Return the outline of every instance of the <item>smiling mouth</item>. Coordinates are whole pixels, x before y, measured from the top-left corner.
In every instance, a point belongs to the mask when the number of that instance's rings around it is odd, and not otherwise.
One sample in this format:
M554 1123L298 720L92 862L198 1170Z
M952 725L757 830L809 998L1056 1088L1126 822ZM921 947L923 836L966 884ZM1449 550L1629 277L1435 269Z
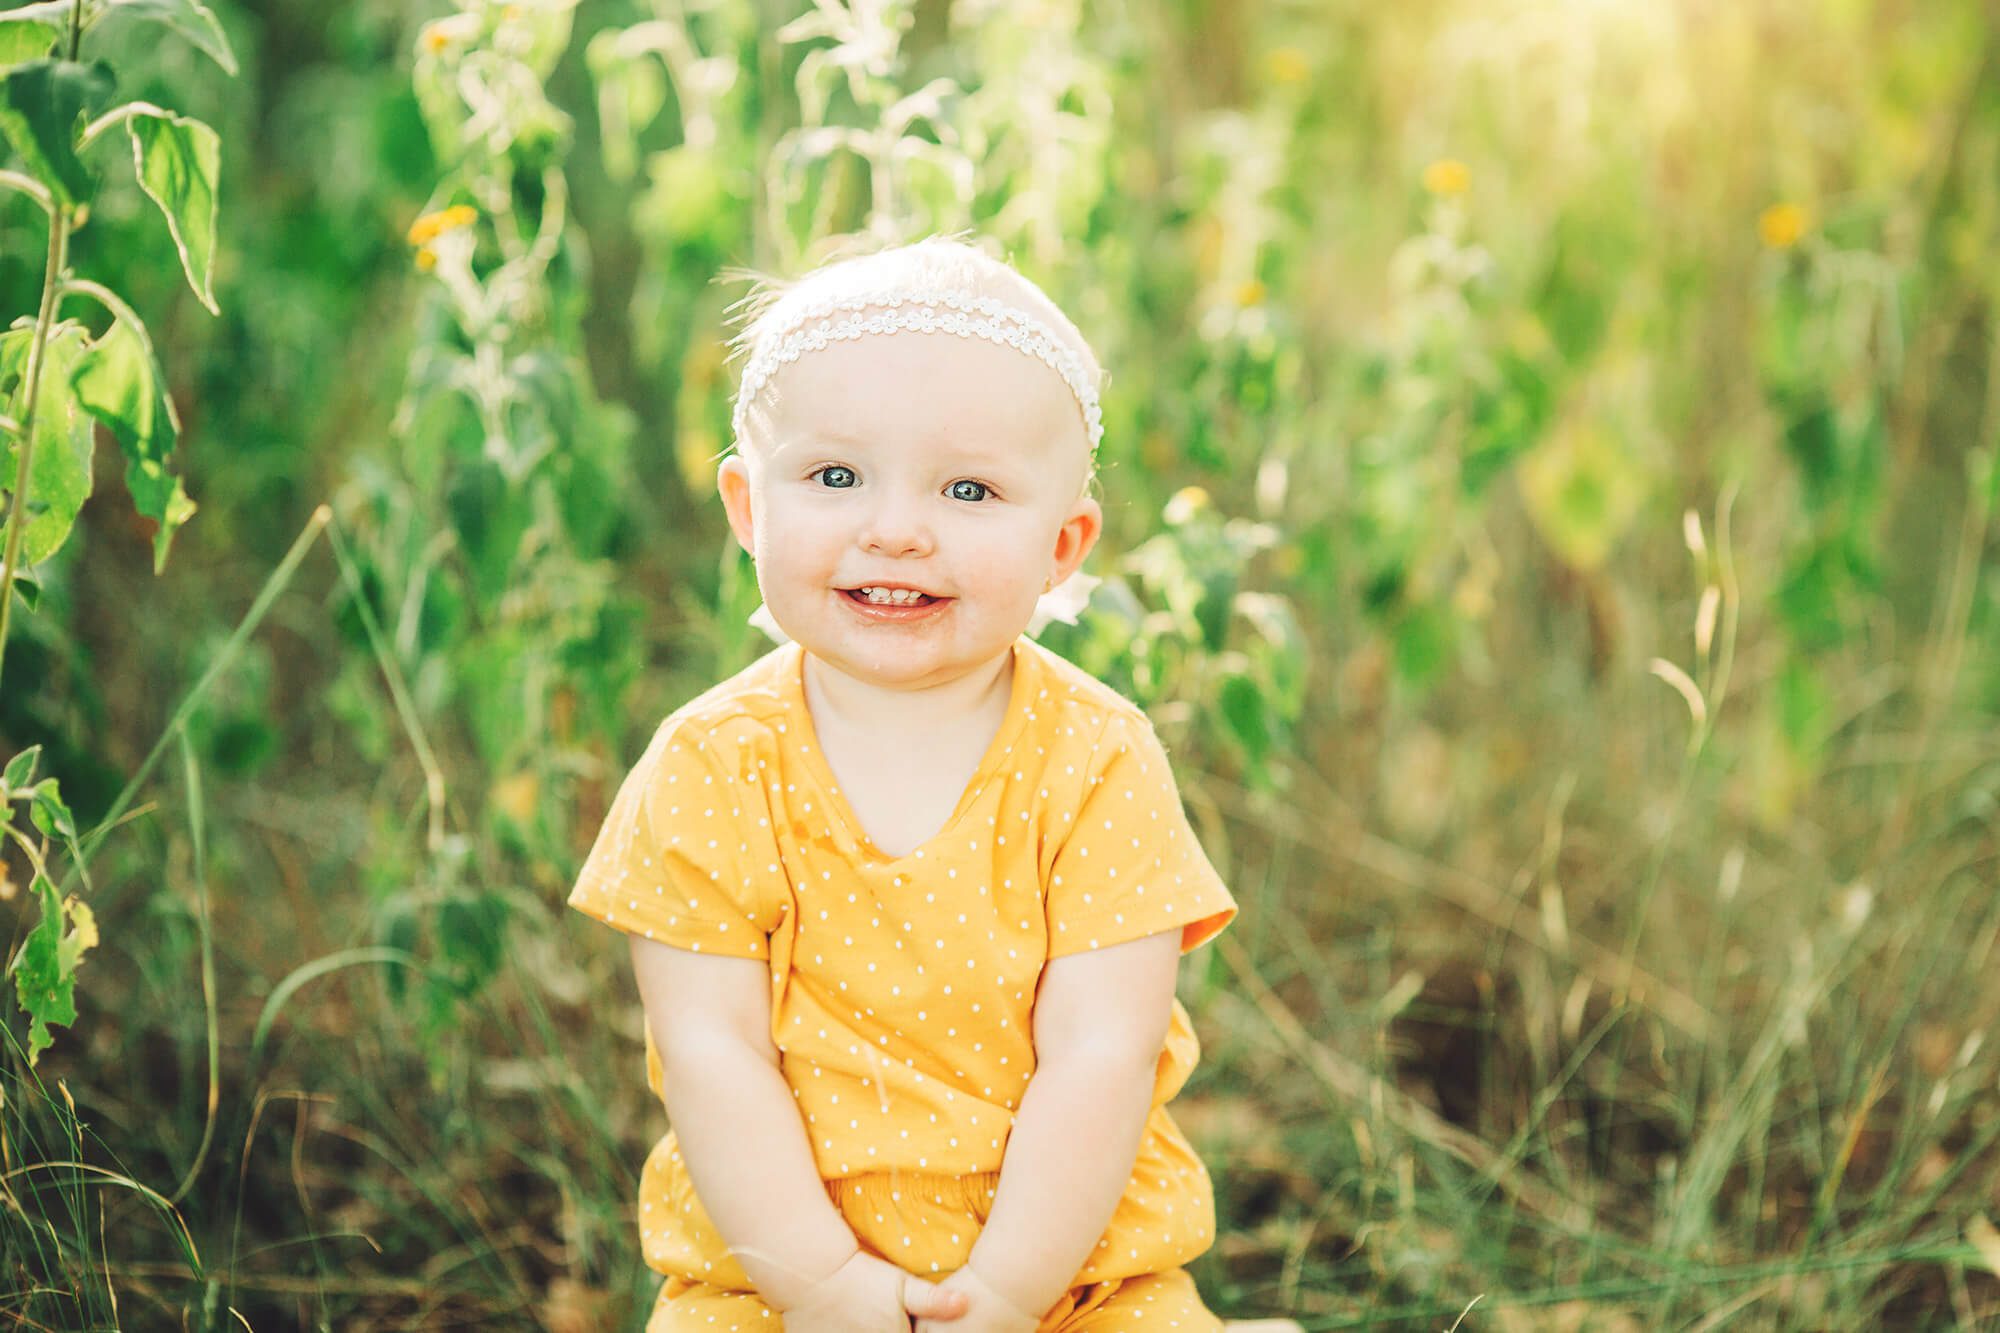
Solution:
M884 607L913 607L928 606L947 599L920 592L914 589L868 585L863 587L839 590L850 600L866 605Z

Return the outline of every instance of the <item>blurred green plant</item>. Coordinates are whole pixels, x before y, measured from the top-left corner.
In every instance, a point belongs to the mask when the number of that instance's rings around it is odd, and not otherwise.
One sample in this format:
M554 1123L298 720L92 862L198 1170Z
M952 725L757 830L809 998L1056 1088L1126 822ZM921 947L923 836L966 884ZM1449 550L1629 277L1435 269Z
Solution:
M1087 603L1069 628L1051 625L1038 637L1172 726L1176 735L1193 734L1204 751L1233 756L1235 776L1254 792L1277 793L1290 788L1290 769L1273 760L1290 749L1305 700L1309 650L1287 597L1250 588L1253 561L1281 540L1274 525L1218 515L1205 489L1187 486L1168 499L1160 531L1123 555L1114 574L1087 590Z
M180 429L145 323L117 292L74 273L68 261L71 235L87 222L97 183L84 154L121 125L142 187L164 216L188 283L211 312L220 146L217 134L201 121L140 100L110 106L115 80L109 65L82 60L84 36L101 20L127 17L166 26L234 74L235 59L213 14L194 0L169 5L115 0L54 0L0 12L0 125L20 169L0 169L0 185L25 195L39 207L47 221L47 260L38 311L0 334L0 472L6 504L4 538L0 538L0 668L4 665L15 593L31 611L38 582L27 572L60 549L91 489L95 425L102 424L114 435L127 462L126 483L138 512L155 522L154 571L164 566L174 533L195 511L179 477L168 470ZM30 1019L26 1050L31 1066L51 1041L47 1025L73 1023L75 970L97 934L84 903L59 903L38 851L12 826L12 799L0 805L0 827L31 855L42 918L11 963L20 1004ZM46 837L60 835L76 856L76 830L58 796L54 777L30 788L35 749L10 762L8 788L31 792L34 822ZM112 317L101 334L61 312L70 297L88 298Z
M141 99L111 105L116 79L108 62L85 59L85 37L125 22L165 27L233 75L235 59L216 17L196 0L52 0L0 12L0 132L11 149L13 166L0 168L0 185L33 201L46 224L46 259L37 310L0 333L0 479L7 512L0 544L0 666L4 666L15 600L34 611L42 581L34 570L61 550L92 487L95 427L106 427L126 461L125 482L137 512L154 524L153 570L163 569L175 533L195 510L172 463L181 426L146 324L121 294L74 271L71 240L89 221L99 182L88 155L102 141L129 143L138 184L162 214L188 284L211 314L220 139L206 123ZM28 1021L24 1038L6 1025L10 1048L25 1057L27 1098L7 1098L0 1136L28 1151L29 1206L7 1188L8 1220L0 1243L11 1269L33 1286L66 1294L68 1313L85 1323L98 1323L117 1307L106 1283L88 1274L92 1243L83 1226L101 1184L123 1186L169 1214L172 1206L135 1179L83 1162L86 1132L65 1084L58 1100L34 1072L57 1027L76 1023L78 967L100 940L95 914L86 899L58 890L51 843L59 845L87 889L86 852L56 776L35 780L43 749L37 744L10 758L0 779L0 841L18 848L31 872L30 894L39 915L7 962L16 1002ZM111 317L101 332L64 311L78 297ZM53 1119L66 1153L47 1152L37 1122ZM40 842L15 824L16 806L25 807ZM14 895L0 865L0 898Z
M336 554L349 592L338 615L350 643L367 652L389 683L426 775L426 831L412 881L384 878L372 903L376 939L427 964L386 973L393 999L414 983L419 1035L435 1063L462 1006L497 975L517 901L499 885L522 866L545 882L568 860L571 831L540 793L629 725L617 706L638 667L632 608L607 563L625 540L631 416L599 401L580 360L581 289L563 163L573 138L570 120L543 88L569 43L574 0L470 1L420 30L412 79L443 177L406 235L425 286L406 387L393 424L399 463L360 467L337 497ZM443 765L422 736L462 725L478 774L476 798L455 808ZM356 655L346 671L367 672L369 659Z
M1494 1327L1971 1327L1996 1307L1989 1215L1995 1168L1991 855L2000 588L1990 558L1995 472L1995 32L1978 0L1904 8L1453 3L1407 7L962 1L840 5L640 0L574 8L211 0L252 77L198 82L199 46L151 41L174 0L84 9L123 95L201 115L231 144L232 262L217 267L224 319L195 319L141 189L99 189L70 261L145 313L188 425L172 456L204 474L197 539L157 581L123 547L159 525L101 494L19 592L40 598L11 628L0 728L40 759L10 800L21 834L58 868L28 793L60 772L62 800L96 828L163 689L212 653L242 661L169 726L213 778L183 826L138 815L81 891L106 924L73 1032L9 1087L8 1257L41 1279L18 1314L67 1325L156 1322L292 1324L619 1326L657 1287L632 1241L630 1174L658 1122L644 1089L587 1077L635 1056L616 951L565 938L555 903L623 755L660 712L757 653L755 583L711 496L728 434L727 265L790 274L871 233L971 228L996 242L1086 328L1106 367L1101 585L1045 638L1148 704L1198 777L1184 788L1246 908L1206 965L1234 975L1196 1010L1206 1050L1184 1121L1217 1172L1220 1237L1196 1275L1223 1309L1285 1309L1320 1327L1447 1326L1465 1306ZM263 597L257 581L325 490L337 488L334 613ZM138 1186L114 1194L160 1224L100 1242L90 1211L111 1154L180 1180L172 1204L230 1272L208 1271ZM0 189L0 307L38 310L48 213L20 189ZM73 11L32 4L0 21L0 66L43 58ZM15 895L58 973L88 935L35 891ZM256 594L270 635L246 644L227 609ZM208 879L258 889L216 895L219 958L206 947Z

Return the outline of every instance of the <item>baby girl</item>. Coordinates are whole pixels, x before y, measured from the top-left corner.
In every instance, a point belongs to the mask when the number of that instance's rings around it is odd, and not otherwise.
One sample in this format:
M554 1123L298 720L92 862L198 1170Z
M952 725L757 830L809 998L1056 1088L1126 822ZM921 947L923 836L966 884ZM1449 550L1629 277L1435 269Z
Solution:
M718 489L735 537L751 555L770 617L790 640L667 716L620 789L569 902L628 935L646 1019L648 1079L673 1124L643 1165L639 1219L645 1261L667 1277L648 1330L940 1333L1217 1330L1184 1267L1214 1239L1210 1178L1165 1108L1194 1066L1198 1045L1174 990L1178 957L1221 931L1236 909L1187 822L1163 746L1139 707L1024 634L1042 597L1076 572L1099 536L1102 512L1088 493L1101 426L1097 361L1073 324L1025 277L965 244L931 240L825 266L768 301L744 334L750 349L736 404L736 452L719 466Z

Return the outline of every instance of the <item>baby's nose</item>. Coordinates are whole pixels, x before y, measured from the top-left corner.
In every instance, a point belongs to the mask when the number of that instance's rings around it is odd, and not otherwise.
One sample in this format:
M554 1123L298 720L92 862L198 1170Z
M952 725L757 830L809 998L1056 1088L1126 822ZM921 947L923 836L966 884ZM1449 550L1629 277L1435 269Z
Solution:
M891 501L876 506L866 518L859 543L871 553L899 556L927 554L934 546L935 538L930 526L915 503Z

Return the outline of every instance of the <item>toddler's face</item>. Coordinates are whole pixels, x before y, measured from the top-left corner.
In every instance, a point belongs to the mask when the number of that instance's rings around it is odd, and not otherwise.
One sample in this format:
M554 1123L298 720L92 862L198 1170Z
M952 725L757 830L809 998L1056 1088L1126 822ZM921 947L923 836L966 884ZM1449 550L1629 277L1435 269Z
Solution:
M751 439L719 471L718 486L738 541L753 555L765 603L780 628L816 657L853 678L888 688L917 689L942 684L995 661L1022 633L1046 584L1067 578L1095 543L1102 521L1097 502L1082 494L1089 450L1077 404L1058 374L1039 360L980 338L914 332L841 341L784 366L749 409ZM915 603L886 605L864 588L920 592Z

